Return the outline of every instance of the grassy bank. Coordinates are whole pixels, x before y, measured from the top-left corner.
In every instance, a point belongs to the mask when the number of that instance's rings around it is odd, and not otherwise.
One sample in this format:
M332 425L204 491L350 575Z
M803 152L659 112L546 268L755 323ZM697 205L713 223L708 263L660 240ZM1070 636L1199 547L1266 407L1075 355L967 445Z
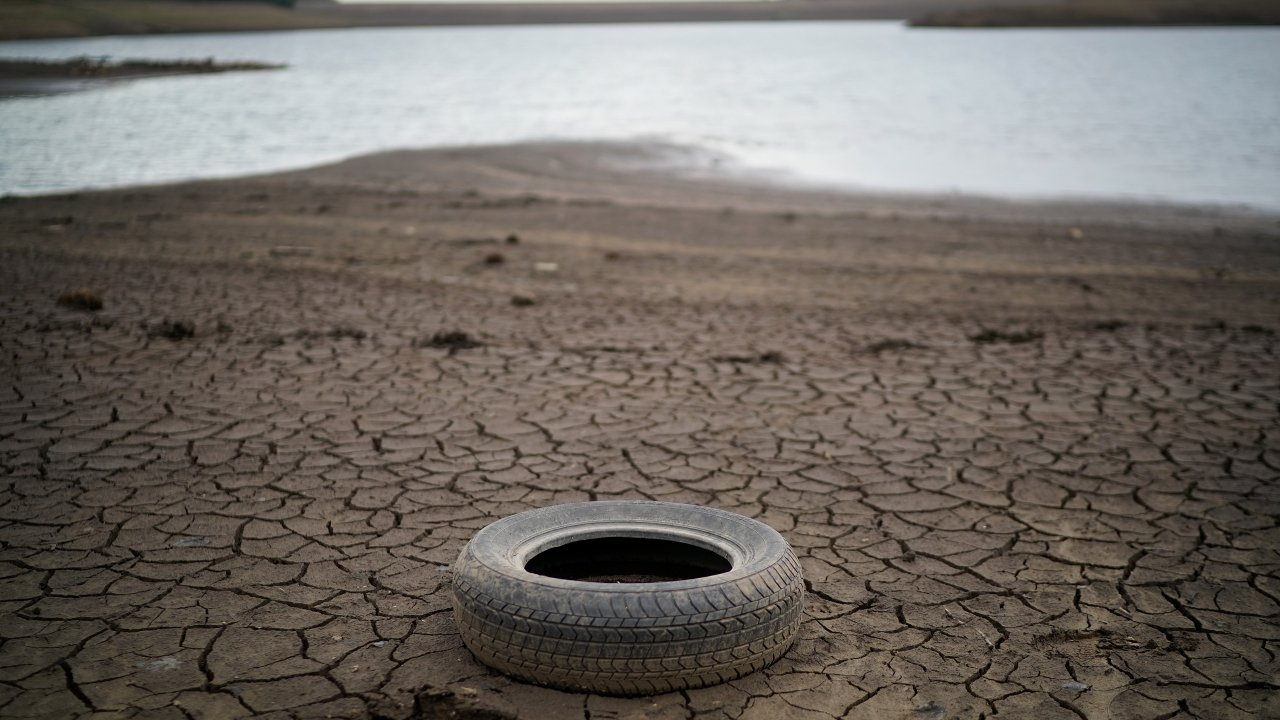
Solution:
M1267 25L1280 25L1280 0L1065 0L1056 4L1042 5L1004 5L972 9L961 9L929 14L911 21L911 25L919 27L947 27L970 28L1015 27L1148 26Z

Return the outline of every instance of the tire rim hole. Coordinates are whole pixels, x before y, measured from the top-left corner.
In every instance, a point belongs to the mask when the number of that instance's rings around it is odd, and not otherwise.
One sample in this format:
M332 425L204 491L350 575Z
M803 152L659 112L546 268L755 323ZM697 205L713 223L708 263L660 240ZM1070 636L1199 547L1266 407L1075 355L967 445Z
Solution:
M688 543L656 538L604 537L577 541L549 549L530 558L524 567L528 572L548 577L586 582L621 583L667 582L707 577L730 571L733 565L718 553Z

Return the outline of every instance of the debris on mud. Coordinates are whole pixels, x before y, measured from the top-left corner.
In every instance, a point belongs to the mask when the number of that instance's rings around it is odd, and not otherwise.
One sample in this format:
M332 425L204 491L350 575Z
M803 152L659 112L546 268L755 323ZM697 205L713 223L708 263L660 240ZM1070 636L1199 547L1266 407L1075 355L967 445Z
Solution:
M1127 650L1138 651L1183 652L1194 648L1199 644L1195 638L1189 638L1191 644L1187 644L1187 638L1176 638L1170 643L1161 643L1154 639L1141 640L1132 636L1127 636L1106 628L1090 630L1073 630L1057 628L1045 634L1034 637L1031 642L1033 647L1043 650L1054 648L1059 645L1094 640L1099 651Z
M570 346L563 348L564 352L584 354L601 353L617 353L624 354L633 353L638 354L643 353L651 349L658 349L660 348L630 347L604 344L602 345L592 345Z
M166 319L150 326L147 331L148 337L168 339L174 341L179 341L193 337L195 333L194 323L184 320L170 320Z
M1091 686L1073 680L1062 685L1062 688L1070 692L1081 693L1089 690Z
M969 340L977 344L1022 344L1042 340L1044 336L1042 332L1034 330L1007 332L996 330L985 330L977 334L970 336Z
M514 720L514 716L486 708L475 707L473 698L477 693L473 690L469 693L462 692L456 693L441 689L429 689L415 697L412 718L451 718L457 720Z
M88 311L97 311L102 309L104 305L101 296L90 288L80 288L62 293L57 299L57 305L77 310Z
M946 715L945 708L934 701L930 700L925 704L915 710L915 715L923 720L942 720Z
M515 295L511 297L510 301L513 306L520 307L528 307L536 304L536 300L531 297L523 295Z
M723 362L739 364L782 364L785 360L784 356L779 351L768 351L755 355L720 355L710 358L716 362Z
M176 670L181 667L181 662L176 656L166 656L155 659L144 661L135 664L135 667L150 672L164 672Z
M365 339L369 335L363 330L347 326L336 326L327 331L319 331L307 329L300 330L295 333L295 338L302 340L310 340L327 338L338 340L344 339L361 340Z
M1158 650L1162 648L1154 639L1142 641L1130 636L1121 637L1114 635L1099 639L1097 646L1099 650Z
M483 343L464 332L455 330L451 331L434 333L430 338L420 338L413 341L413 347L428 347L446 349L452 352L459 350L481 347Z
M272 257L309 257L315 254L315 248L311 246L301 245L278 245L268 249L268 254Z
M1043 649L1060 644L1106 637L1111 636L1111 631L1105 629L1091 630L1080 630L1056 628L1047 633L1033 637L1031 642L1032 646L1038 649Z
M134 219L139 222L144 223L151 223L161 221L170 221L179 219L181 216L176 213L160 211L162 212L148 212L135 215Z
M505 257L502 253L494 252L484 256L483 262L487 265L499 265L505 263Z
M115 325L114 321L95 315L89 317L70 319L55 319L42 321L34 324L27 323L23 329L30 329L42 333L62 331L75 331L88 333L96 329L110 329Z
M925 349L927 346L903 339L885 339L867 346L866 352L877 355L883 352L892 351L918 349Z

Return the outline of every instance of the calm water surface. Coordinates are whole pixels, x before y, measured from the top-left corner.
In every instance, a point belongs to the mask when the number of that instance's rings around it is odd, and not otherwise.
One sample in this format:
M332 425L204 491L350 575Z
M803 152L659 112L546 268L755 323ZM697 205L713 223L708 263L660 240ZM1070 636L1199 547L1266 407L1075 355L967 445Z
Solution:
M1280 29L1205 29L954 31L909 29L897 23L821 22L813 23L426 28L114 38L0 44L0 56L64 57L88 54L118 57L251 59L289 63L285 72L176 77L110 84L87 92L0 101L0 193L31 193L230 175L307 166L377 150L542 139L659 139L712 148L746 167L770 169L779 179L888 190L947 191L1015 196L1116 196L1280 207Z

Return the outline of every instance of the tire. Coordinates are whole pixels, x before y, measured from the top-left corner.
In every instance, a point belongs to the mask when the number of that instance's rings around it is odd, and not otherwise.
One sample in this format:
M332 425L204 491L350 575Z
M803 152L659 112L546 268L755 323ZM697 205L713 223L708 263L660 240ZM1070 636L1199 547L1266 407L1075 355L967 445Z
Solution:
M454 566L453 597L456 620L464 643L482 663L515 678L562 689L617 695L646 695L705 686L737 678L771 664L786 652L800 628L804 587L799 562L787 542L769 526L740 515L704 507L660 502L590 502L549 507L520 513L495 522L480 530L464 548ZM525 569L557 555L566 574L577 572L581 554L651 565L654 558L625 548L683 547L682 568L693 566L704 575L716 568L720 573L671 581L611 583L536 574ZM572 543L591 551L553 551Z

